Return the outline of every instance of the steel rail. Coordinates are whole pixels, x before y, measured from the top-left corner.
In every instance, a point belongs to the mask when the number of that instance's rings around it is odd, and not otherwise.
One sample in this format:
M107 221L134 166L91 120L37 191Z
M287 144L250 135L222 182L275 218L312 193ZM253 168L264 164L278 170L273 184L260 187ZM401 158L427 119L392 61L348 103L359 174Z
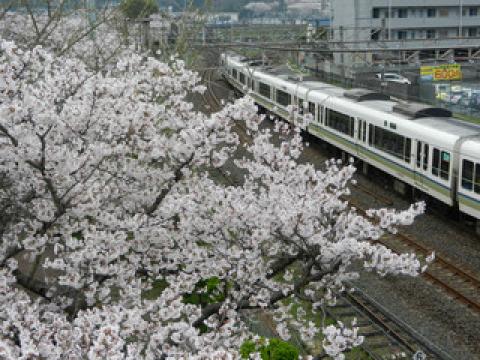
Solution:
M478 279L468 271L464 270L448 261L447 259L440 255L436 254L435 259L422 275L424 277L433 284L437 285L449 294L476 312L480 313L480 302L470 296L460 289L457 288L443 280L430 269L434 265L438 265L458 278L451 281L463 283L468 282L474 287L478 289L477 293L480 294L480 280ZM428 255L434 251L420 244L409 236L399 232L393 236L404 244L411 248L421 251L424 255ZM366 211L350 199L349 201L351 205L355 206L356 210L364 216L366 216ZM375 241L385 246L398 253L385 239L379 239Z
M374 319L394 338L403 346L413 353L419 350L416 346L421 345L421 350L425 350L429 353L426 355L433 355L440 359L447 359L452 360L451 356L446 353L415 330L368 295L357 287L353 293L349 292L344 294L345 296L370 314L369 317ZM395 325L398 329L394 329L388 322ZM382 315L386 319L382 320Z

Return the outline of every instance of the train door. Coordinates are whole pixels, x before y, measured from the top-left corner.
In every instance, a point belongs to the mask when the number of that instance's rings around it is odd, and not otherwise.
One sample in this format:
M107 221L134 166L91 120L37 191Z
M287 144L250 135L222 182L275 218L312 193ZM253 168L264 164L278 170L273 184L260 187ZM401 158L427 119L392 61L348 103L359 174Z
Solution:
M363 157L361 153L361 149L365 146L366 142L367 130L367 121L359 118L355 118L357 119L356 124L356 136L357 142L356 140L357 147L357 151L356 149L357 154L360 158L364 158Z
M428 172L429 168L429 157L430 149L429 144L419 140L416 141L417 146L416 146L415 169L415 183L419 186L423 186L425 180L425 176Z

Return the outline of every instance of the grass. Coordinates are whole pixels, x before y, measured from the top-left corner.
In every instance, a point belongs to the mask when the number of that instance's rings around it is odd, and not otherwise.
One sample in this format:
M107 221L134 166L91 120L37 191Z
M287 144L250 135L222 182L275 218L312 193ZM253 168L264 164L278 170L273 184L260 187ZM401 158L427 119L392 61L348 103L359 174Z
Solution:
M454 117L474 124L480 125L480 118L475 116L465 114L455 113L454 112Z

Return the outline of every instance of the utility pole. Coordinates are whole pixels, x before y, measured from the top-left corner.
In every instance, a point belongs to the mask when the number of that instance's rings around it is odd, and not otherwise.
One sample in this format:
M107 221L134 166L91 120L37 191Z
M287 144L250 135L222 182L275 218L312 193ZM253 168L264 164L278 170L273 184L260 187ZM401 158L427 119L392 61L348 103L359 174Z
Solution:
M388 40L392 39L391 38L391 23L392 13L391 8L392 6L391 1L393 0L389 0L388 11Z
M463 0L459 0L460 5L459 6L459 32L458 37L463 37Z

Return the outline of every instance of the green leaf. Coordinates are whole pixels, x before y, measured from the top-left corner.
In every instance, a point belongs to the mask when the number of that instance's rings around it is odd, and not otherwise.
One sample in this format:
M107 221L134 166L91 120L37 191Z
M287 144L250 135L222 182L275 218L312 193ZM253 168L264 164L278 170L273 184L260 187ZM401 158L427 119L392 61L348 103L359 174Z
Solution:
M149 290L144 291L142 294L142 298L146 300L154 300L158 298L166 287L168 287L168 282L163 279L157 279L159 280L155 280L152 284L152 288Z
M262 360L297 360L299 355L299 350L294 346L289 343L276 338L269 339L269 344L264 346L264 340L262 337L258 343L253 342L252 340L248 340L243 343L240 348L240 354L243 359L248 359L252 353L259 352L261 356Z

